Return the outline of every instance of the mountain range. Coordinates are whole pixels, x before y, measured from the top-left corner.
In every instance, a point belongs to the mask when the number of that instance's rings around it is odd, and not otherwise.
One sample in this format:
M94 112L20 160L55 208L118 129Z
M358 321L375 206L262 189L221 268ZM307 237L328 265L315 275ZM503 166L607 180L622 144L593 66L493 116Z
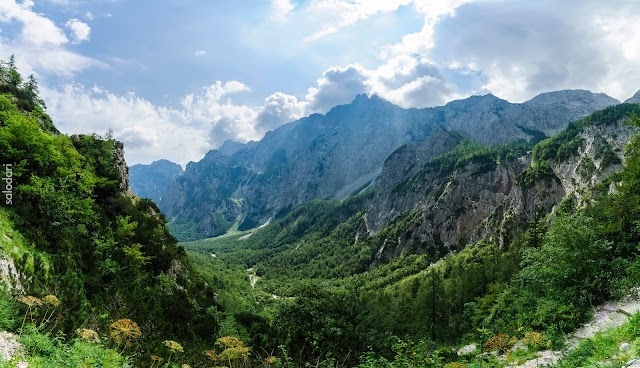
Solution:
M566 90L541 94L524 103L511 103L490 94L450 102L444 106L421 109L403 109L377 96L358 95L351 104L333 107L326 115L316 114L282 126L267 133L261 141L244 144L228 141L218 149L210 151L202 160L188 164L183 174L176 165L164 160L148 165L134 165L131 169L131 187L137 194L156 200L164 214L170 219L174 235L183 240L216 236L235 228L242 230L256 227L277 218L296 206L316 198L344 199L372 185L383 171L384 164L397 149L416 151L414 159L424 160L452 149L462 140L469 140L487 146L520 140L537 141L560 132L572 121L619 102L609 96L582 90ZM397 172L387 169L383 176L401 181L412 171ZM457 138L440 140L445 132L453 133ZM382 215L379 227L394 217Z

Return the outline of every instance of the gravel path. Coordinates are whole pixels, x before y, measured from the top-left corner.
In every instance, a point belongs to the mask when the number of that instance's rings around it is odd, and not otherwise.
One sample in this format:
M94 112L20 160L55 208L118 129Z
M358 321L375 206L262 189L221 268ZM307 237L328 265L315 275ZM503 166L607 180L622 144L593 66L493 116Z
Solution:
M621 326L628 321L630 317L636 313L640 312L640 297L630 298L616 302L608 302L594 309L592 320L577 330L568 338L567 342L568 350L575 348L582 340L593 337L597 333ZM546 350L537 353L539 357L514 367L521 368L532 368L543 367L555 364L563 357L563 351L556 351ZM640 360L637 366L640 367ZM636 367L635 364L630 367Z

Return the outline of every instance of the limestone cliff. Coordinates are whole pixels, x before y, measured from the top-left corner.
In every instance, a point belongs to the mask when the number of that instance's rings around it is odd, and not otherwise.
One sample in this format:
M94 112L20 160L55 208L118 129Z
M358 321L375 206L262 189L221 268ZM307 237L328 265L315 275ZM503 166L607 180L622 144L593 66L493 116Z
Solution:
M420 161L414 157L416 150L409 147L396 151L387 161L376 187L375 198L365 215L370 236L399 218L406 223L404 233L396 239L389 240L378 250L375 262L384 262L405 252L432 252L446 253L487 237L492 237L505 247L515 234L552 212L563 202L572 207L582 207L591 200L592 188L622 169L624 147L635 130L623 123L624 118L618 118L613 122L591 122L570 133L540 143L534 150L506 160L478 156L468 160L462 165L450 171L428 164L415 168ZM556 148L564 145L573 148L566 152Z

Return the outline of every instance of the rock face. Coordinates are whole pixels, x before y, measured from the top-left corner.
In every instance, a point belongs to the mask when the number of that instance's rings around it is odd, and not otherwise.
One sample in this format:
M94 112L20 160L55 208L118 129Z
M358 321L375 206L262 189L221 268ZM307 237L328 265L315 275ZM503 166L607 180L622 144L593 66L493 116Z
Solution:
M189 164L184 174L168 190L159 203L161 210L172 220L174 225L191 227L198 237L214 236L223 233L235 225L243 229L258 226L290 208L316 198L345 198L371 185L382 172L379 186L393 187L393 180L415 173L412 160L424 160L453 148L463 137L487 145L509 142L520 139L529 140L542 138L560 131L571 121L618 102L610 97L585 91L561 91L542 95L522 104L513 104L491 95L471 97L439 107L423 109L402 109L378 97L359 96L350 104L335 107L325 115L315 114L269 132L261 141L242 145L227 143L218 151L211 151L201 162ZM384 168L403 165L405 172L397 175ZM373 220L376 228L393 216L382 216ZM505 171L501 173L507 180L518 173Z
M129 169L126 163L124 155L124 144L121 142L113 140L114 156L114 161L119 179L119 189L125 193L131 193L129 173Z
M24 288L21 281L21 275L17 270L13 258L5 255L4 258L0 258L0 283L6 285L8 291L13 293L16 295L24 295ZM8 238L6 234L3 234L3 237Z
M616 172L620 171L624 160L623 149L636 129L625 125L621 120L612 124L592 124L582 128L573 140L578 143L574 150L561 159L554 158L544 161L548 171L532 175L532 167L540 162L532 163L531 152L525 153L521 157L497 162L478 157L453 170L447 171L429 164L419 166L415 148L404 147L394 152L386 162L377 184L375 197L365 215L369 233L374 234L395 219L401 219L408 224L395 243L385 243L378 251L374 264L383 263L406 252L437 252L442 255L491 236L505 247L513 235L550 212L563 201L570 201L573 207L581 207L589 201L589 190ZM439 137L438 142L446 142L447 138ZM450 136L451 144L455 144L455 138Z
M134 193L140 197L152 199L154 202L158 202L167 190L173 183L183 172L182 167L178 164L165 160L158 160L149 165L134 165L129 168L129 179L131 184L131 188Z
M625 103L640 103L640 91L638 91L630 98L625 101Z
M175 217L172 226L195 226L203 236L213 236L229 229L241 216L241 211L243 204L236 193L238 189L255 179L257 175L230 157L215 150L209 152L202 160L196 163L191 162L182 176L178 177L159 202L165 215Z
M224 154L229 156L234 154L237 152L241 151L242 149L246 148L246 144L245 144L230 140L226 140L223 144L223 145L218 148L218 151Z

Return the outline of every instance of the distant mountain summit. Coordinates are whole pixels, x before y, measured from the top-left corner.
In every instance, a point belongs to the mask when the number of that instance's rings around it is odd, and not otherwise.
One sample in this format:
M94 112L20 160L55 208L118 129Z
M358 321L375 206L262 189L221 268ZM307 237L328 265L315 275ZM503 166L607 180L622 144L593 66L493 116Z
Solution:
M248 145L231 140L226 140L222 145L222 146L218 148L218 151L226 155L232 155L245 148Z
M201 162L189 164L183 175L177 178L159 202L161 210L170 218L175 235L182 239L191 239L219 235L234 227L245 229L256 227L307 201L318 198L345 198L371 186L379 175L387 158L400 147L409 143L417 150L411 157L423 155L427 152L438 153L440 149L428 151L423 144L436 130L443 138L449 132L459 139L470 139L486 146L518 140L537 140L555 134L563 129L572 121L619 102L608 96L580 90L567 90L542 94L525 103L513 104L492 95L474 96L439 107L420 109L403 109L377 96L358 95L351 104L336 106L325 115L316 114L282 126L267 133L262 140L244 145L234 142L227 142L218 150L211 151ZM451 144L447 143L437 147L448 150Z
M640 89L639 91L635 93L632 97L626 100L625 103L640 103Z
M164 159L153 162L151 165L134 165L129 168L129 178L132 191L137 195L144 198L151 198L155 203L159 202L166 190L174 183L175 179L183 173L183 169L180 165Z

